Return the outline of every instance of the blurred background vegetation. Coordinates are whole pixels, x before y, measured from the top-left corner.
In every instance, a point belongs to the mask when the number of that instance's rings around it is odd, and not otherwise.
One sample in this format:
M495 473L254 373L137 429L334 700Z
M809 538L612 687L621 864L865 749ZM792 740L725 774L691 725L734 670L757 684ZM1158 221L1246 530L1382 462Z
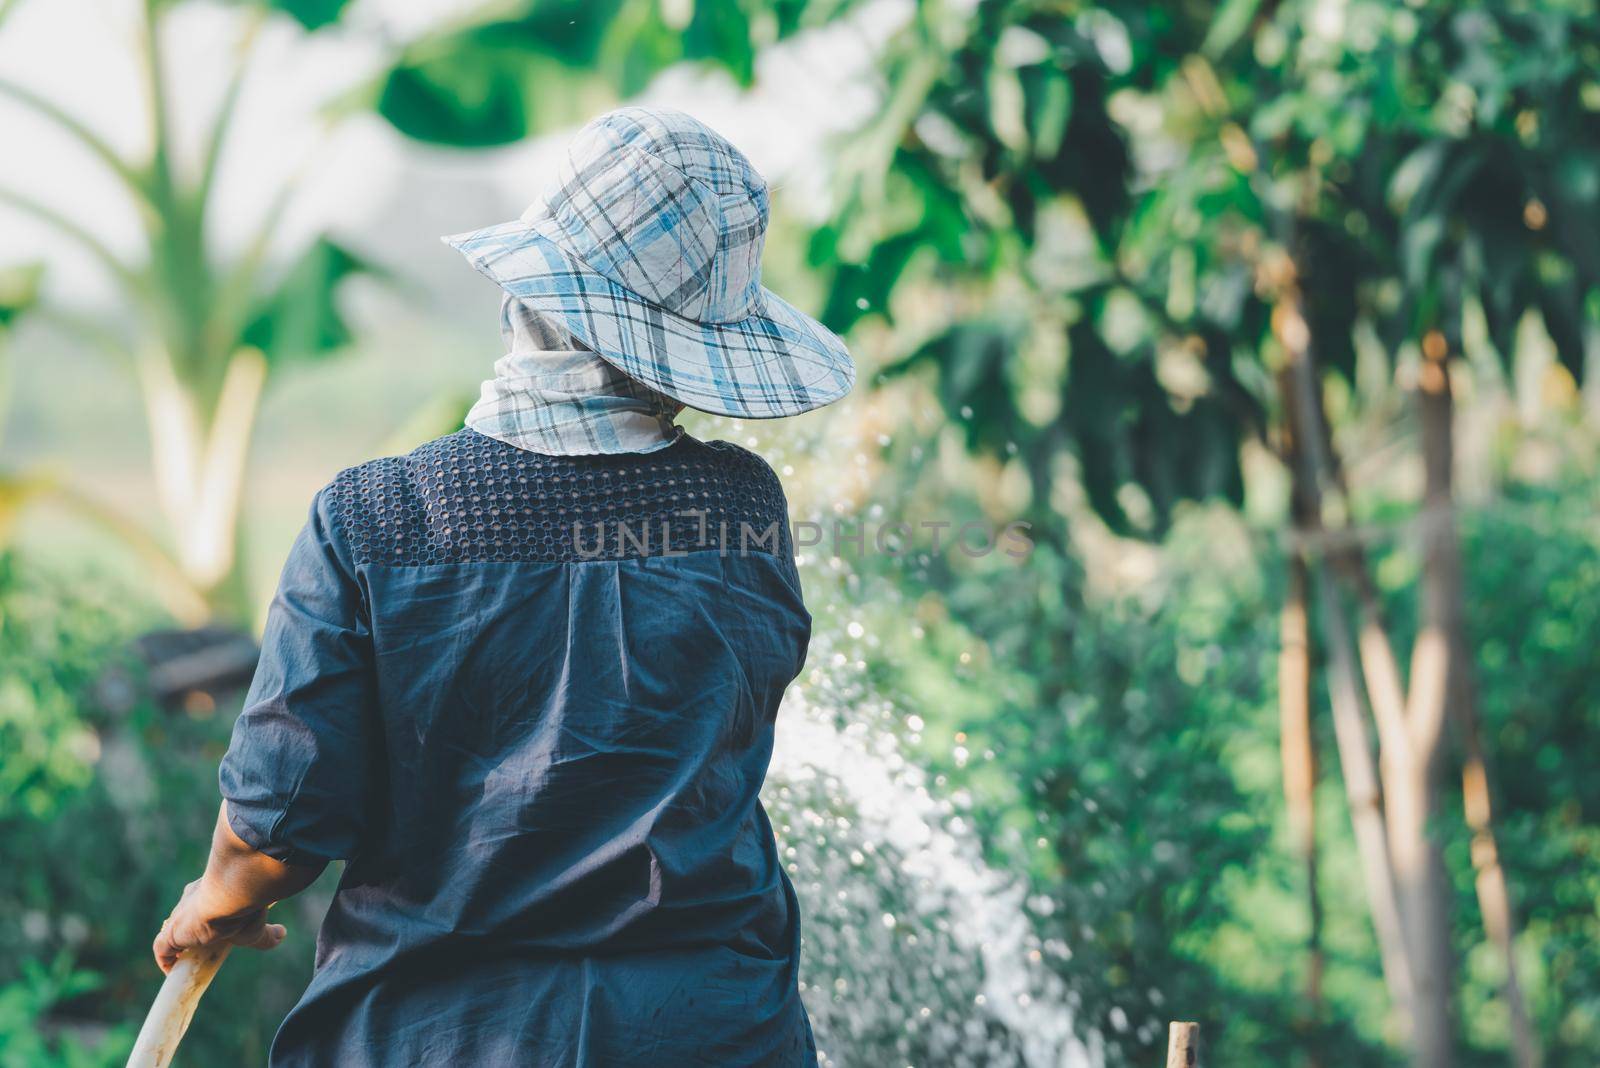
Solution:
M695 432L751 441L784 472L797 518L862 524L1027 520L1037 549L1025 562L933 550L921 530L903 555L810 553L803 570L820 630L803 713L891 740L926 794L1019 895L1026 961L1058 992L1047 1013L1074 1036L1046 1060L984 974L958 973L893 915L927 907L892 850L780 775L770 798L808 912L806 995L831 1064L1158 1063L1166 1019L1199 1019L1214 1064L1590 1065L1600 1037L1600 783L1587 767L1600 741L1600 452L1600 14L1580 0L1229 0L1162 5L1034 0L515 0L483 4L0 0L0 373L0 1066L120 1064L157 979L146 945L182 884L199 869L251 635L310 494L342 466L453 430L497 353L493 296L433 238L520 212L564 130L616 102L637 98L689 108L746 146L776 181L767 277L852 340L862 384L849 403L772 428L690 417ZM188 1063L263 1064L271 1031L306 979L319 901L289 903L290 945L230 962L189 1040ZM960 932L983 902L955 895L925 929ZM832 897L838 872L871 893Z

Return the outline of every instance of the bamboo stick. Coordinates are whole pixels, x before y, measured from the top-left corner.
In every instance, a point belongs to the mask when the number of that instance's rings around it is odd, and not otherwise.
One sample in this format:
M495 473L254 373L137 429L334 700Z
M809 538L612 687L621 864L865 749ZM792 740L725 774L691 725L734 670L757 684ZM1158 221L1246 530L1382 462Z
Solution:
M1169 1038L1166 1068L1199 1068L1199 1024L1194 1022L1171 1022L1169 1026Z
M185 951L168 974L153 1003L127 1062L127 1068L165 1068L170 1064L180 1041L188 1027L198 1003L231 949L227 942Z

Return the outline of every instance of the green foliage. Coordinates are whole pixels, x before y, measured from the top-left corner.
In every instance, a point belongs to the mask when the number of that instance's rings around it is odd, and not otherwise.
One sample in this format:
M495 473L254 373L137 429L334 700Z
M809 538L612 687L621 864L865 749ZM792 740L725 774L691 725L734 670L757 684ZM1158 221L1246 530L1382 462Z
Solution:
M127 639L161 620L137 595L98 575L65 576L10 554L0 557L0 746L6 754L0 781L0 835L9 862L0 866L0 1065L79 1066L122 1063L161 977L149 955L150 941L185 883L202 869L216 807L215 769L233 718L224 710L165 711L144 704L114 715L99 705L100 691L137 689L137 675L120 650ZM267 1039L308 978L313 929L323 896L283 909L292 939L273 954L237 953L217 983L214 1001L229 1011L200 1014L184 1047L192 1063L264 1064Z
M15 555L0 551L0 741L6 759L0 763L0 821L19 816L46 819L54 816L63 799L90 782L100 746L94 723L82 718L83 700L117 644L141 622L151 619L118 596L98 596L92 583L66 602L58 582L50 582L19 566Z
M1083 321L1070 328L1070 364L1061 408L1063 421L1072 428L1083 469L1083 485L1093 508L1119 533L1135 533L1140 526L1130 517L1118 490L1129 485L1140 487L1155 516L1155 530L1164 530L1179 501L1216 497L1238 506L1243 501L1244 485L1238 458L1239 436L1251 428L1253 411L1241 393L1238 411L1214 398L1197 399L1179 406L1159 378L1154 358L1129 359L1112 351L1099 331ZM1206 348L1207 353L1226 353L1226 347Z
M1595 79L1600 28L1592 13L1555 5L1529 9L1516 4L1483 3L1461 8L1433 4L1419 12L1414 29L1389 46L1399 84L1387 90L1415 107L1377 136L1378 162L1395 161L1387 196L1399 219L1399 256L1413 329L1439 324L1452 339L1459 339L1462 304L1471 299L1481 303L1497 352L1509 362L1516 325L1530 309L1542 314L1561 361L1576 378L1582 378L1588 305L1600 284L1600 257L1584 235L1600 224L1600 108Z
M1502 3L1420 4L1405 10L1373 2L1351 5L1332 35L1313 33L1302 5L1283 5L1255 27L1255 48L1218 59L1228 107L1202 128L1243 122L1272 181L1255 181L1257 192L1274 210L1298 215L1302 233L1289 241L1300 262L1318 273L1322 284L1305 287L1314 301L1332 281L1335 306L1312 326L1328 369L1347 374L1350 329L1372 322L1391 350L1437 328L1456 349L1463 343L1465 317L1480 307L1499 358L1510 361L1516 327L1529 312L1542 316L1570 373L1581 378L1585 325L1599 277L1594 250L1577 236L1594 224L1600 196L1600 166L1592 148L1599 119L1594 84L1600 23L1576 10ZM1225 181L1220 163L1200 157L1215 182ZM1206 224L1198 236L1212 242L1220 231Z
M1024 563L931 558L912 575L884 570L857 609L881 644L869 664L875 680L920 716L917 756L953 795L970 794L972 816L997 868L1027 877L1031 915L1048 964L1073 992L1079 1033L1100 1035L1111 1065L1159 1063L1168 1018L1201 1019L1212 1055L1229 1064L1283 1063L1302 1040L1299 996L1289 969L1298 944L1274 924L1296 911L1283 856L1269 847L1279 803L1274 735L1275 585L1268 577L1274 558L1254 559L1239 527L1215 515L1180 524L1152 590L1108 602L1086 594L1081 566L1046 545ZM1383 1064L1386 1054L1340 1015L1309 1037L1337 1063Z
M376 109L400 131L422 141L464 147L496 146L582 120L606 104L642 91L659 72L678 62L694 62L724 71L742 86L753 82L759 47L851 9L856 0L811 4L790 0L757 4L741 0L527 0L495 9L494 17L429 36L409 46L382 80Z
M1479 308L1502 361L1526 315L1541 317L1567 370L1578 379L1600 305L1600 260L1586 237L1600 220L1600 157L1593 148L1600 119L1600 23L1575 9L1499 3L1395 5L1361 0L1332 11L1311 2L1265 5L1246 0L1178 9L1114 5L1091 12L1021 0L985 0L970 19L927 8L893 41L883 67L891 89L882 114L856 136L836 213L813 240L811 262L832 281L823 314L839 330L926 292L946 294L953 314L888 373L919 362L939 369L945 413L972 426L968 443L990 455L1022 455L1036 476L1071 451L1096 510L1118 532L1161 535L1180 500L1241 497L1240 445L1264 438L1275 406L1272 289L1261 282L1275 249L1293 255L1318 358L1325 373L1353 379L1359 333L1370 330L1393 365L1431 329L1460 351ZM1004 373L1059 330L1069 354L1059 379ZM1026 396L1059 392L1059 402L1029 405ZM971 374L977 358L999 373Z
M876 686L917 715L913 750L948 794L965 797L995 867L1028 878L1033 921L1051 964L1079 1000L1077 1026L1101 1034L1113 1065L1158 1063L1165 1019L1199 1018L1214 1058L1240 1065L1291 1063L1299 1050L1317 1047L1334 1064L1391 1064L1382 1024L1385 999L1329 723L1318 722L1325 788L1319 791L1327 1010L1320 1022L1305 1019L1303 878L1283 847L1275 678L1283 561L1272 545L1219 509L1187 512L1163 544L1156 571L1132 595L1108 600L1091 593L1080 562L1045 543L1024 563L948 555L865 561L852 615L872 638L867 667ZM1599 729L1600 696L1587 653L1600 638L1600 550L1592 529L1593 487L1582 482L1563 492L1526 488L1464 519L1465 572L1484 719L1500 783L1500 844L1520 922L1524 979L1551 1065L1582 1065L1599 1023L1595 852L1600 800L1583 759ZM1497 966L1484 944L1459 797L1450 786L1440 827L1456 893L1454 939L1464 962L1459 984L1468 1065L1502 1063L1508 1039ZM915 447L895 441L885 457L898 482L883 499L900 502L884 521L933 515L959 523L984 516L969 494L988 481L977 468L958 474L942 462L942 484L917 476ZM1403 651L1416 625L1415 559L1404 545L1378 556ZM1319 664L1312 691L1326 690Z
M1526 491L1515 495L1502 508L1470 516L1465 526L1468 626L1479 654L1478 672L1485 729L1493 740L1492 765L1501 793L1500 847L1516 908L1526 927L1521 947L1537 980L1531 1006L1551 1065L1590 1064L1600 1020L1600 785L1582 758L1600 734L1600 679L1580 651L1600 644L1600 547L1592 522L1596 500L1581 485L1565 493ZM1469 952L1465 1003L1484 1033L1474 1036L1491 1050L1503 1043L1503 1009L1497 1002L1494 968L1473 969ZM1477 944L1478 909L1471 887L1468 836L1456 833L1449 859L1456 874L1459 945L1467 952Z
M953 291L952 308L983 304L981 315L953 315L908 355L883 370L891 376L923 364L937 370L944 412L967 427L969 447L995 458L1019 457L1034 477L1035 518L1054 525L1047 503L1059 454L1074 454L1096 510L1119 532L1158 535L1167 529L1178 501L1215 496L1237 502L1242 494L1238 444L1259 430L1259 401L1234 372L1239 323L1175 318L1162 294L1128 276L1129 247L1149 238L1149 210L1133 196L1136 170L1128 132L1112 115L1111 96L1127 79L1148 77L1147 57L1129 52L1128 28L1106 11L1073 16L1056 5L985 0L971 19L927 8L893 44L886 63L891 99L845 159L840 206L812 241L810 262L831 281L823 318L838 330L868 315L893 318L896 292ZM1067 352L1064 367L1043 371L1023 357L1052 332ZM1190 388L1168 386L1162 368L1179 362L1193 367ZM1129 513L1127 487L1138 487L1138 514ZM1170 27L1141 23L1139 28L1170 35ZM1030 406L1028 396L1053 398Z
M124 305L106 328L92 318L68 313L58 322L119 361L138 364L149 417L162 425L150 435L155 481L168 489L159 497L175 550L169 564L190 587L191 616L197 601L219 615L241 618L249 611L239 558L238 511L249 444L235 432L250 426L261 397L260 380L249 373L230 376L234 368L255 369L237 360L242 346L260 347L274 363L331 354L349 341L349 332L334 303L344 280L369 269L326 237L315 239L298 261L283 270L269 256L294 191L293 181L281 189L240 255L220 259L210 235L216 180L262 18L244 19L227 86L194 152L174 142L173 95L161 41L177 0L139 4L137 31L128 34L135 68L149 72L142 101L150 145L128 154L104 140L76 115L23 86L0 77L0 97L29 111L85 150L113 181L140 228L141 248L131 257L106 245L94 230L79 224L72 212L0 185L0 202L44 224L57 240L89 253L115 286ZM309 29L325 25L342 13L344 0L293 0L266 6L287 12ZM6 527L24 493L13 478L0 485L0 528ZM112 523L146 556L164 553L136 522ZM7 295L0 292L0 329L11 319ZM228 546L220 562L204 546Z
M1102 1034L1112 1065L1144 1065L1159 1057L1162 1021L1176 1015L1200 1017L1215 1056L1239 1065L1284 1064L1308 1040L1342 1064L1387 1064L1374 1014L1383 994L1358 888L1341 890L1354 863L1341 796L1324 790L1330 1016L1309 1033L1301 1019L1297 885L1273 839L1279 814L1273 687L1278 558L1220 510L1185 517L1166 542L1160 569L1137 597L1106 601L1088 592L1081 563L1044 545L1026 562L956 555L864 560L845 605L813 604L830 628L841 610L864 623L868 683L924 719L908 743L941 795L959 796L996 869L1023 876L1046 961L1077 997L1076 1026ZM172 713L142 706L121 717L97 710L94 682L123 637L152 618L124 590L17 566L13 557L0 582L0 678L31 680L16 718L61 739L92 734L100 750L84 749L68 774L38 769L30 779L51 784L43 806L11 798L0 813L0 840L30 863L0 866L0 1064L115 1064L159 978L146 958L148 940L185 879L202 864L229 710ZM1504 791L1501 845L1524 926L1530 993L1554 1066L1583 1065L1600 1021L1600 922L1593 911L1600 802L1585 764L1600 703L1588 653L1600 637L1600 554L1590 524L1592 495L1529 494L1467 520L1465 546L1484 710ZM808 980L836 993L807 992L823 1026L839 1012L835 1035L862 1024L859 990L878 990L879 1019L849 1052L891 1051L913 1063L948 1063L980 1046L1006 1064L1008 1037L896 1028L902 1007L931 1003L940 1022L973 993L966 972L936 973L954 950L939 937L911 944L877 917L907 912L920 892L900 875L893 849L848 828L859 823L822 782L773 802L780 834L806 874ZM284 907L292 941L273 955L236 954L212 1000L230 1011L201 1013L187 1047L199 1063L262 1064L267 1038L304 983L320 899ZM1469 962L1461 997L1477 1030L1465 1064L1495 1063L1496 978L1473 955L1481 941L1468 860L1458 848L1449 856L1458 897L1456 937ZM1390 573L1395 618L1414 617L1404 555ZM955 487L940 513L960 523L983 514ZM835 820L824 828L789 816L814 811ZM47 753L53 748L6 742L6 752ZM885 962L920 962L898 975ZM951 910L936 931L963 921Z
M134 1036L125 1027L108 1030L95 1041L77 1036L64 1029L51 1030L48 1024L51 1011L62 1003L94 993L104 985L102 979L93 973L73 969L70 957L63 953L48 967L36 960L24 960L19 980L0 985L0 1068L109 1068L123 1063Z

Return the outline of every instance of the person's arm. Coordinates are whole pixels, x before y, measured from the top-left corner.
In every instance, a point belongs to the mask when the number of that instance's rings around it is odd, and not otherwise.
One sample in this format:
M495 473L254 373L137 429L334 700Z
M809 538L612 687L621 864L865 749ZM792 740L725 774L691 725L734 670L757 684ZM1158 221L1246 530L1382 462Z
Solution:
M167 973L184 950L221 942L266 950L276 947L286 934L283 925L266 923L267 906L310 887L325 867L283 863L252 848L235 833L227 818L226 801L219 812L207 866L201 878L187 885L181 898L155 940L153 950L158 966Z
M371 798L376 695L371 638L352 558L335 522L337 509L327 489L314 499L307 522L289 552L262 635L260 660L218 771L222 800L205 875L188 886L153 947L158 965L169 971L182 950L220 942L270 949L283 939L283 927L266 923L266 906L308 887L332 860L354 858L361 850Z

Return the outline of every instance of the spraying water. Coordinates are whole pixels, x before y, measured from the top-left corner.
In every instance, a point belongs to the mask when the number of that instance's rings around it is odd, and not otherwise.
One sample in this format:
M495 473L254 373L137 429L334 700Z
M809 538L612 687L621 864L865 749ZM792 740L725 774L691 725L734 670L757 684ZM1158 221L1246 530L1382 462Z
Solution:
M802 991L816 1031L822 1064L839 1068L895 1063L913 1066L1091 1068L1103 1059L1074 1035L1071 993L1041 963L1041 951L1023 906L1024 886L985 865L958 796L938 798L930 791L926 772L903 755L898 735L903 717L892 705L863 692L848 658L831 650L827 634L816 636L811 663L820 665L791 690L778 719L776 751L766 796L783 857L802 901L804 939Z
M1076 999L1048 965L1025 906L1026 881L986 865L962 791L939 791L927 771L907 756L901 738L918 730L916 712L898 707L868 686L862 649L876 643L860 624L841 625L838 610L849 604L850 568L824 545L798 554L808 602L816 619L805 674L791 686L777 718L775 752L764 795L782 857L801 901L803 940L801 986L825 1068L1098 1068L1105 1060L1096 1041L1079 1038L1074 1026ZM708 418L692 428L698 436L733 440L764 455L778 470L795 511L819 529L858 512L881 518L882 507L870 506L875 452L863 446L863 437L886 444L846 402L830 424L773 440L758 439L738 420Z

